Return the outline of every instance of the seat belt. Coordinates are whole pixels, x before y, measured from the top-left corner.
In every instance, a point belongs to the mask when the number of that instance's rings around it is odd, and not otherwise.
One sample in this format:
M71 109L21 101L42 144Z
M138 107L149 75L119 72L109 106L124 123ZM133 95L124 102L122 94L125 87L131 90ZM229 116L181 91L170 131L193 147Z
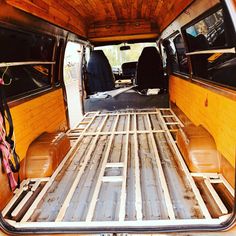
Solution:
M13 121L11 115L10 110L7 103L5 94L3 86L4 86L4 81L0 79L0 156L2 161L3 167L8 177L9 182L9 186L13 192L17 186L18 187L20 183L19 173L20 165L20 160L15 150L15 144L12 138L13 136L14 131L13 126ZM18 173L18 183L15 179L15 177L13 173ZM8 128L8 132L7 134L6 127L6 123Z

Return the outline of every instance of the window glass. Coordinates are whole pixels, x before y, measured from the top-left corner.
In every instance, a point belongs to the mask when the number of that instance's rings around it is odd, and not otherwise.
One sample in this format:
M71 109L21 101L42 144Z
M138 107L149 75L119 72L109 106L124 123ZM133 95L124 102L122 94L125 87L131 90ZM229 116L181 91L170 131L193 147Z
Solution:
M132 62L137 62L141 54L144 47L152 46L157 47L157 44L155 43L136 43L132 44L128 44L125 46L130 46L130 49L128 50L123 50L125 51L120 50L120 47L125 45L123 44L117 45L113 45L97 47L96 46L95 50L103 50L104 53L108 59L110 64L112 67L113 71L120 70L123 63Z
M184 73L189 73L189 66L188 59L186 55L186 52L184 42L182 37L179 33L177 36L171 38L165 39L162 41L163 51L163 64L166 69L167 74L170 74L171 72Z
M208 16L187 28L186 30L188 42L192 46L190 50L192 51L202 49L225 47L226 45L224 26L223 14L223 10L221 9L216 12ZM194 44L196 45L193 45L193 41L195 41Z
M12 98L25 95L30 93L35 92L44 88L50 87L51 82L50 79L51 69L51 65L42 65L38 64L40 65L32 65L12 66L7 68L5 67L0 68L0 77L3 78L5 84L4 86L4 90L7 98Z
M8 62L31 61L52 61L53 49L55 40L51 37L48 36L25 32L2 28L0 28L0 62Z
M181 36L182 35L179 35L175 37L173 41L176 49L178 62L178 66L179 72L186 73L186 74L189 73L189 68L188 59L186 55L186 51L183 39Z
M188 44L189 51L192 52L197 51L212 50L212 53L200 53L196 55L190 55L193 70L193 74L198 77L217 83L233 87L236 87L236 62L235 53L222 53L214 52L214 49L221 49L227 47L229 44L226 39L228 39L228 33L233 30L228 27L226 32L225 28L223 9L221 9L207 16L195 23L184 29L185 33Z

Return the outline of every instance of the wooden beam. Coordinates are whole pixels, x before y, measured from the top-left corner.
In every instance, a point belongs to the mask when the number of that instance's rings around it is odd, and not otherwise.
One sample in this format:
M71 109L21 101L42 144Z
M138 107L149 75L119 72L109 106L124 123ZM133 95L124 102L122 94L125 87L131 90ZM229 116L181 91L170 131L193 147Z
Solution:
M130 123L130 119L131 115L129 114L128 113L127 120L126 136L125 143L125 150L124 159L123 176L123 180L121 189L120 202L119 217L119 221L123 221L125 220L126 206L126 202L127 192L126 194L127 172L128 159L129 151L129 137Z
M14 191L14 195L13 197L8 203L2 211L2 214L4 218L13 205L17 200L22 193L28 189L29 180L23 180L21 184L20 183L20 187L18 190L18 188Z
M168 140L173 148L180 164L181 165L186 176L193 191L200 207L203 214L206 219L211 219L211 216L201 195L186 165L178 148L172 136L170 131L167 126L163 117L162 116L161 112L159 110L159 115L158 113L159 118L162 122L163 127L166 131L168 137L167 141Z
M138 221L141 221L143 217L142 212L142 198L141 189L140 174L139 157L138 148L138 144L137 127L137 115L135 114L133 115L134 119L134 149L135 155L134 159L135 163L135 203L136 213L136 217Z
M99 130L100 132L103 128L109 116L110 115L106 115L103 119L103 120L98 130L98 132L96 136L92 141L92 143L90 146L89 150L86 155L83 162L75 179L62 206L57 216L55 221L57 222L62 221L67 209L69 206L71 200L79 182L82 175L83 174L88 162L91 157L91 155L95 148L96 148L97 142L99 138Z
M174 209L171 199L167 184L163 170L161 163L160 158L157 147L154 135L153 136L152 129L150 119L148 113L146 116L147 118L148 126L150 133L150 135L154 152L156 162L159 176L158 176L160 180L161 186L164 196L165 203L167 208L168 215L171 220L175 219L175 214L173 209Z
M122 182L123 181L123 177L121 176L103 176L101 181L104 182Z
M16 217L27 202L33 194L33 192L31 191L29 191L17 206L11 214L12 217Z
M120 39L124 37L130 37L133 35L137 36L140 35L152 35L152 37L157 37L159 33L158 32L157 28L152 22L144 20L135 20L133 21L128 20L124 21L116 21L107 22L107 21L94 24L90 25L89 29L88 30L88 36L89 40L94 41L92 42L99 40L97 39L107 38L107 40L115 39L116 37Z
M61 170L66 162L79 148L79 144L81 141L83 137L83 135L93 122L95 120L96 116L96 114L90 121L86 128L82 131L81 135L76 141L73 145L70 150L57 168L53 174L50 178L50 179L39 194L33 203L24 216L21 221L22 222L26 222L30 217L33 213L39 203L49 188L50 187L57 176L58 174ZM96 113L99 114L99 112Z
M88 222L92 221L93 216L97 201L101 186L102 182L102 178L103 178L107 162L111 149L111 148L115 134L114 133L116 129L119 119L119 115L117 115L116 119L113 126L112 133L112 134L109 139L106 150L104 158L102 164L99 174L94 191L92 197L91 201L89 205L88 211L86 219L86 222Z
M116 221L107 221L85 222L87 221L81 222L46 222L48 223L42 222L27 222L23 223L5 219L9 224L16 228L23 229L33 229L38 228L43 229L54 228L62 230L63 229L70 230L74 230L75 228L88 229L88 228L93 229L99 227L105 228L103 226L109 227L109 229L114 229L118 227L127 227L127 229L130 229L130 226L135 227L172 227L177 226L175 227L188 226L210 226L208 225L214 226L218 226L225 222L230 216L230 215L226 217L213 219L186 219L164 220L156 220L134 221L122 221L124 222Z
M206 178L205 180L204 178L204 182L210 193L215 201L219 208L223 215L224 214L228 214L228 211L224 204L220 198L216 191L213 187L209 179L210 178Z

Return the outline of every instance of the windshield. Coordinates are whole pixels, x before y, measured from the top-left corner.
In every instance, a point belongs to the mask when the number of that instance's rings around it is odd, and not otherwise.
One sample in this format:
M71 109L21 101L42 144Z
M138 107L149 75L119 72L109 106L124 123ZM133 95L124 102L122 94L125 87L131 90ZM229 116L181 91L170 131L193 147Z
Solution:
M130 46L130 50L123 50L125 51L120 50L120 47L125 45L124 44L123 43L118 45L114 45L97 47L96 46L95 50L103 50L110 63L110 65L114 68L118 67L119 68L123 63L137 61L143 49L144 48L150 46L155 46L156 48L157 44L154 42L152 43L141 43L129 44L125 44L128 46Z

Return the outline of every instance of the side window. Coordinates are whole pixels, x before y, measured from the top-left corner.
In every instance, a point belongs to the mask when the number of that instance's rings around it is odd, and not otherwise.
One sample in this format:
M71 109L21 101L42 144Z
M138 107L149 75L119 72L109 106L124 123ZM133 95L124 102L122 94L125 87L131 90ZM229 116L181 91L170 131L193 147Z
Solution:
M187 74L189 73L189 66L188 59L186 55L186 51L183 39L181 35L180 34L176 36L173 41L176 49L178 62L179 68L179 72L181 72Z
M189 72L188 60L186 54L185 46L181 35L179 33L177 36L168 38L163 40L162 43L163 49L164 47L163 54L163 64L166 69L167 73L169 74L173 72L180 73L188 74Z
M4 89L7 97L11 100L28 95L34 93L51 86L51 69L54 63L52 60L53 55L53 51L55 39L49 36L31 33L32 32L25 32L2 28L0 30L0 76L4 81Z
M199 20L195 20L183 28L183 32L186 38L188 45L188 55L190 56L192 65L193 73L196 77L204 79L217 83L233 87L236 87L236 80L235 76L236 72L236 65L235 50L231 44L232 39L229 36L229 32L233 30L230 24L225 24L225 17L230 17L225 14L223 10L218 8L202 16L200 16Z

